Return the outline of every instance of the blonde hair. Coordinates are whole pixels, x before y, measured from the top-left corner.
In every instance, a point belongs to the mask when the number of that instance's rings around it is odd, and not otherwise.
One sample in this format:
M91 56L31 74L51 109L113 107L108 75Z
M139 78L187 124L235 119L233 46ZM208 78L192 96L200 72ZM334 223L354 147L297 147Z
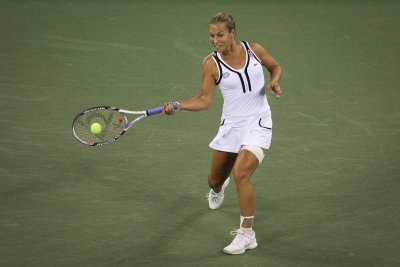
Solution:
M235 22L233 18L230 14L223 12L219 12L211 18L210 24L224 23L226 27L229 31L230 32L234 29L236 34L236 29Z

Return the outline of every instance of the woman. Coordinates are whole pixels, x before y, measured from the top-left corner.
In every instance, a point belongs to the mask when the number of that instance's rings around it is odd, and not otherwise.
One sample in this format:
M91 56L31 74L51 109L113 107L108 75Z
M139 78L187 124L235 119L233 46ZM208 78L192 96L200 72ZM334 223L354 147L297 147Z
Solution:
M209 207L217 210L223 202L225 189L229 183L229 176L232 172L236 186L240 212L240 229L233 232L235 238L223 251L228 254L238 254L257 247L255 233L252 228L255 214L255 198L250 178L263 159L266 152L270 146L272 134L272 124L270 108L266 98L263 65L269 71L270 77L267 87L279 97L281 93L279 82L282 71L280 66L274 58L260 45L255 43L237 42L235 38L236 34L235 23L231 15L224 13L218 13L211 20L209 25L210 41L215 51L204 59L202 73L202 87L199 95L187 101L180 102L176 111L171 102L164 104L164 114L171 115L178 110L198 111L208 109L212 102L216 84L220 88L224 101L220 129L209 147L214 148L211 169L208 179L208 183L211 189L208 195Z

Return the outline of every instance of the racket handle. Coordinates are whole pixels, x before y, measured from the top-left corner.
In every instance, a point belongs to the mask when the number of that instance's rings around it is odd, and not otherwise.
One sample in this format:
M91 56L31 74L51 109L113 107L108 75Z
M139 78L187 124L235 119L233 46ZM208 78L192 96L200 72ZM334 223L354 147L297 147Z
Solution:
M149 109L146 111L147 116L150 116L155 115L161 113L162 113L163 107L164 106L160 106L160 107ZM179 106L177 102L174 102L173 105L175 110L178 109Z

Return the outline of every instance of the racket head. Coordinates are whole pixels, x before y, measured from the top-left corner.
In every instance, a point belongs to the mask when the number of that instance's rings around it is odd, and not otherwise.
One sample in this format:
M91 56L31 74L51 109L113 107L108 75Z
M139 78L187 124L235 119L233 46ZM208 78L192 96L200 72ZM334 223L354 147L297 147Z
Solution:
M83 111L77 115L73 121L72 127L74 135L78 141L85 145L92 146L100 146L114 141L121 137L129 127L128 119L125 114L115 107L109 106L97 106ZM91 129L92 123L99 123L101 126L101 131L98 133L92 133Z

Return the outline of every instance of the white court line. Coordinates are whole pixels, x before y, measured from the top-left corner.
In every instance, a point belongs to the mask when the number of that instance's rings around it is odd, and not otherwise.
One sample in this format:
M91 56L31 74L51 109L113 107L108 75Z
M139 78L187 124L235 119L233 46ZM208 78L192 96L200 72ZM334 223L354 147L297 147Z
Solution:
M318 122L319 122L321 121L317 118L313 116L299 112L297 112L295 113L305 118Z
M359 127L370 137L375 137L375 135L372 131L371 129L357 121L350 119L347 117L340 114L338 114L336 115L351 123Z

